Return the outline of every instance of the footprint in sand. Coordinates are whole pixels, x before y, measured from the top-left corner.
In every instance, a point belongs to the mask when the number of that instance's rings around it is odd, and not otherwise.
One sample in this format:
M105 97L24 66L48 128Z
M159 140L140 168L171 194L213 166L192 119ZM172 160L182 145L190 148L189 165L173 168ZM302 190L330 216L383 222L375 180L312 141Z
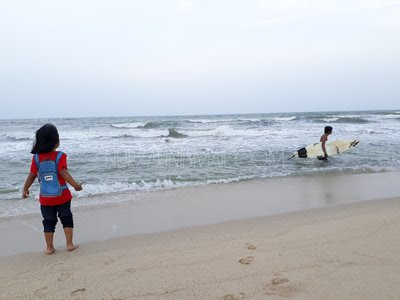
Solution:
M283 284L289 281L289 279L282 277L276 277L278 278L274 278L271 280L271 284L274 285L278 285Z
M256 246L255 246L251 244L247 243L246 246L247 244L247 249L250 250L256 250Z
M107 259L104 263L104 265L106 265L107 266L112 264L113 262L114 264L114 260L112 259L108 260Z
M61 273L59 277L58 276L58 281L64 281L70 278L72 275L71 273Z
M239 295L232 294L228 294L224 296L223 300L241 300L245 299L245 293L240 292Z
M35 296L40 298L45 297L45 293L48 288L47 286L40 288L35 290L34 295L35 293Z
M272 296L270 295L285 297L290 297L295 295L300 290L298 286L292 284L288 284L289 280L288 278L282 277L274 277L270 282L265 285L266 293L267 295Z
M85 293L86 291L86 289L84 288L79 288L81 289L77 289L71 292L71 296L76 296L74 295Z
M254 258L253 256L249 256L244 258L243 258L238 261L240 263L245 265L249 265L253 260Z
M125 272L130 273L134 273L136 271L135 268L131 267L133 268L129 268L125 270Z

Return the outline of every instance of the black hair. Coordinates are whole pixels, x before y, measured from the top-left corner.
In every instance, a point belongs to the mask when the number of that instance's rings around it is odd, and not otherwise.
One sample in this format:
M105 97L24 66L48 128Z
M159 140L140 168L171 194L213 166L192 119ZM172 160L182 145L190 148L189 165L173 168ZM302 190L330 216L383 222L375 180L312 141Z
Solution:
M35 138L31 152L33 154L44 153L48 153L52 151L59 142L59 135L56 127L52 124L49 123L44 125L41 128L36 131Z
M325 135L326 134L332 132L333 128L330 126L326 126L324 130Z

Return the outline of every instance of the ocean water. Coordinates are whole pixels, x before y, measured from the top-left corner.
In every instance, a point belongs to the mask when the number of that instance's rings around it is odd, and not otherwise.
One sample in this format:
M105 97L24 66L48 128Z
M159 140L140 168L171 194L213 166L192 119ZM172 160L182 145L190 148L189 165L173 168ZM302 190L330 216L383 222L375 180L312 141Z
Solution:
M353 111L349 112L326 112L191 116L82 118L13 120L0 120L0 218L38 212L38 183L31 186L31 199L21 200L21 190L29 170L32 157L30 153L36 129L49 121L58 127L61 144L59 149L68 155L69 170L76 179L84 182L84 192L73 192L76 206L87 206L132 199L131 194L194 185L234 182L256 178L337 174L393 171L400 170L400 111ZM328 162L309 159L287 159L297 149L318 141L326 125L333 126L333 132L329 139L360 139L360 143L356 148L342 155L331 157Z

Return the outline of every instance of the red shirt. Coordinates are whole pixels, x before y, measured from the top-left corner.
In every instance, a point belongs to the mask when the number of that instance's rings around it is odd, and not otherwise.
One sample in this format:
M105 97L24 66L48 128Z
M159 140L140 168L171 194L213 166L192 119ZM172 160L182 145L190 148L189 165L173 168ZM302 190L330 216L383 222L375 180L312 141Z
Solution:
M72 195L69 189L67 188L63 190L63 191L61 196L55 197L47 197L40 195L39 200L42 205L49 206L61 205L71 200L72 199ZM58 166L58 178L60 185L65 185L66 183L64 179L60 174L60 173L64 168L67 169L67 156L64 152L60 159ZM39 161L47 160L51 160L55 161L58 151L54 151L49 153L43 153L39 154ZM37 176L38 170L35 160L32 158L31 167L29 171Z

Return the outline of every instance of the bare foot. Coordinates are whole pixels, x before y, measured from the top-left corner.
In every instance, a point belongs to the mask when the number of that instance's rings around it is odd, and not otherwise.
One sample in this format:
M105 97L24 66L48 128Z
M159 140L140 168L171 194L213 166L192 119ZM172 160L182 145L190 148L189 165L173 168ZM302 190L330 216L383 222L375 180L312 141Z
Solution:
M74 244L70 245L67 245L67 250L69 251L73 251L80 246L76 245L72 245Z
M54 247L52 248L47 248L45 252L47 254L45 255L50 255L54 253L56 251Z

